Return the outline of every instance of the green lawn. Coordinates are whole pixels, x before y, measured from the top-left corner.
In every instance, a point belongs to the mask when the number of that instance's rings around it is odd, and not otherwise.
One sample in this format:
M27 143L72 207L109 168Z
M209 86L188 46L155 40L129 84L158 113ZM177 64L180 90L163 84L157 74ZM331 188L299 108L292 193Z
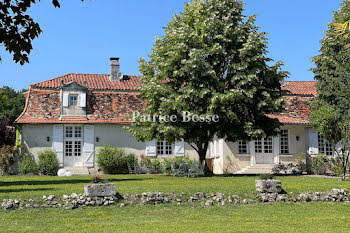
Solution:
M179 206L162 205L158 206L128 206L124 208L112 207L84 208L72 210L42 209L15 211L7 213L0 212L0 230L10 232L279 232L349 232L350 226L350 206L345 204L317 203L289 204L283 203L267 205L261 204L255 205L223 206L206 208L197 206L193 207L189 205Z
M0 210L0 226L1 232L152 232L348 232L350 227L350 205L341 203L291 203L217 206L205 208L198 204L146 206L107 207L81 208L72 210L56 209L47 209L19 210L7 212ZM139 193L153 191L194 193L199 191L204 192L222 192L228 194L255 194L255 177L249 176L239 176L229 177L221 176L194 178L172 177L160 175L116 175L104 177L117 184L118 192L122 194L129 193ZM25 198L34 197L39 198L43 195L54 194L59 197L64 194L83 193L83 184L90 181L91 176L63 177L52 177L9 176L0 178L0 200L4 198ZM301 177L283 176L277 178L282 180L282 185L286 192L329 191L333 188L345 188L350 189L350 180L342 181L336 179Z
M122 194L127 193L137 193L158 191L167 192L188 192L192 193L199 192L222 192L228 194L250 194L255 193L255 180L258 177L250 176L235 176L227 177L221 176L193 178L177 177L173 177L161 175L114 175L112 176L103 176L103 178L108 178L111 182L116 183L118 192ZM92 176L55 177L25 176L8 176L6 177L0 177L0 199L20 197L20 198L39 197L43 195L54 194L59 197L64 194L79 193L83 193L83 183L89 183ZM337 179L317 178L290 176L282 176L277 178L282 181L282 186L286 192L290 192L299 193L309 191L329 191L333 188L346 188L350 190L350 180L342 181Z

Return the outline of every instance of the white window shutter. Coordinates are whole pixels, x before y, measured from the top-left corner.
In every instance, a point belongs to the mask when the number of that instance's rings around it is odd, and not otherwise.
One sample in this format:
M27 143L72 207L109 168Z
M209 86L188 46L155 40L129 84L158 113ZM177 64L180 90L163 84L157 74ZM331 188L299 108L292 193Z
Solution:
M63 100L62 101L63 107L68 107L69 103L68 105L69 95L69 93L63 93Z
M177 156L184 156L185 154L184 144L184 140L183 139L180 141L175 141L174 154Z
M274 164L278 164L279 163L279 159L280 145L280 138L278 135L273 137L273 156Z
M154 140L146 142L145 145L146 143L146 156L156 156L156 141L154 138Z
M308 154L311 155L318 155L319 151L318 144L318 134L316 130L312 128L309 128L308 133L308 143L309 141Z
M53 137L52 148L55 153L59 162L60 167L63 167L63 156L64 152L63 145L63 125L59 124L54 124L53 127Z
M80 96L80 107L86 107L86 93L81 93Z
M84 158L84 166L89 167L94 167L94 157L95 153L94 142L94 126L92 125L85 125L84 128L84 146L83 150Z

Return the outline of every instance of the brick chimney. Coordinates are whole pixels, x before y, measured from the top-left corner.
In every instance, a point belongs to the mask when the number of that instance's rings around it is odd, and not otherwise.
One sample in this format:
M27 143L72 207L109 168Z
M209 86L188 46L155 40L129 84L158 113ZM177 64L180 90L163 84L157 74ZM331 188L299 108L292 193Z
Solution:
M123 74L120 72L120 68L119 57L113 57L111 58L110 59L110 78L109 76L110 81L119 81L123 78Z

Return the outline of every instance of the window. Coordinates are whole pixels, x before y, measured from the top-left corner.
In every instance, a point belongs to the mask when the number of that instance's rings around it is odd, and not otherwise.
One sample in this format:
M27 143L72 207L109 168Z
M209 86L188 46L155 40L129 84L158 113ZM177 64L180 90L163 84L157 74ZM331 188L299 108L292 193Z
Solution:
M172 147L172 143L171 145L168 141L164 140L162 141L157 141L157 155L171 155L172 153L173 148Z
M283 154L289 154L289 134L288 130L281 130L280 135L280 153Z
M81 156L82 154L82 129L83 131L82 126L65 126L65 133L64 148L65 156L70 156L68 157L77 156Z
M73 136L73 127L69 126L70 127L66 127L66 138L72 138Z
M328 156L332 156L333 154L332 144L324 140L323 135L319 133L318 134L318 142L319 154L323 154Z
M75 129L75 133L74 131L75 135L75 138L81 138L81 126L76 126Z
M272 137L265 137L264 140L264 153L273 153L272 145L273 145Z
M68 156L72 156L72 141L65 141L65 155Z
M262 153L262 140L260 139L256 139L255 142L255 152L258 153Z
M245 141L239 140L238 143L239 154L247 154L248 152L247 146L247 142Z
M76 141L74 142L75 146L74 151L74 156L81 156L81 141Z
M78 95L69 95L69 106L77 106L78 99Z

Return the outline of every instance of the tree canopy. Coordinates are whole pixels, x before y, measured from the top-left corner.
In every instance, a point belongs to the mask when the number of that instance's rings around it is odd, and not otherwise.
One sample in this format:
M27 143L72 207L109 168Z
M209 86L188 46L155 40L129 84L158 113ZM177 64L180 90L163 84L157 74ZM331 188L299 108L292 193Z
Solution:
M31 16L27 13L28 9L34 4L41 0L0 0L0 44L5 47L6 51L13 54L13 59L17 64L18 62L22 65L29 62L29 58L28 57L32 49L32 40L38 37L42 31L38 23L33 20ZM60 7L59 0L52 0L52 4L56 7ZM1 62L1 56L0 59Z
M0 120L7 120L9 125L13 125L13 123L17 117L21 114L24 108L25 102L25 98L23 94L26 90L17 91L7 86L3 86L5 87L0 88Z
M128 130L141 141L148 141L154 139L165 139L171 142L182 139L191 144L198 153L202 162L204 160L208 145L215 135L230 141L243 140L275 134L279 126L279 122L268 117L267 114L281 111L283 104L282 92L280 83L289 73L281 70L282 63L278 62L271 66L267 64L273 60L266 57L267 49L266 33L258 31L258 27L254 24L255 16L248 17L243 15L244 2L228 0L193 0L185 4L184 12L175 15L165 28L165 35L156 39L152 52L147 60L140 58L140 68L142 74L140 92L147 105L143 111L142 115L176 115L178 120L174 122L145 121L139 116ZM182 121L185 112L190 116L198 116L198 119L206 119L211 116L218 116L219 121Z
M311 122L324 137L327 141L331 142L334 146L340 141L342 147L334 150L342 161L343 171L343 177L345 176L346 168L348 164L349 157L350 141L350 81L349 77L350 71L350 54L348 49L346 40L340 40L337 34L332 28L334 24L343 22L350 19L350 11L348 10L350 6L350 1L345 1L338 12L334 12L333 22L327 26L330 28L325 32L326 34L321 41L320 55L311 58L317 67L311 69L315 75L315 79L318 81L316 85L317 86L318 96L312 103L311 108Z

